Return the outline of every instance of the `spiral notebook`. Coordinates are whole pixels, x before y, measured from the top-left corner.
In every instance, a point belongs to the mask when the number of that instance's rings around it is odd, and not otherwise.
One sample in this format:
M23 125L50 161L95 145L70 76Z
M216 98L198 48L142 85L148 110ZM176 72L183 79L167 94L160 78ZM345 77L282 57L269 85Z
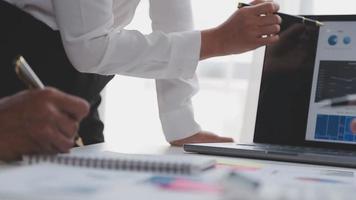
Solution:
M159 173L183 175L187 175L196 174L214 167L216 163L215 160L203 158L190 156L146 155L117 154L116 154L113 156L93 156L71 155L40 155L24 156L23 161L24 165L33 165L41 163L48 163L71 166L75 167L92 168L107 170L120 170L127 171L146 172Z

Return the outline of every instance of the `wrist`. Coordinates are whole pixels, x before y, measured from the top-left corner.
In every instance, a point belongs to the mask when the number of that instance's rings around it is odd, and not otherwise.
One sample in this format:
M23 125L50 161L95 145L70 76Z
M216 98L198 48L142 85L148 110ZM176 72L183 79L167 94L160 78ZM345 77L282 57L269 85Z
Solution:
M201 34L202 34L201 38L201 47L200 60L208 59L209 58L213 57L222 56L223 55L221 49L222 43L221 45L220 39L217 28L213 28L215 29L210 29L202 31Z

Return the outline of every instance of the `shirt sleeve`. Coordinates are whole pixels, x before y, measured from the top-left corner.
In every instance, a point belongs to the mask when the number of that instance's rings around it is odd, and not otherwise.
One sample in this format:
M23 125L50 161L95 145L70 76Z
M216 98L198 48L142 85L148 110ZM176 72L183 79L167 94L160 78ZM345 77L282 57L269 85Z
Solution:
M163 130L166 137L167 141L173 141L189 137L201 131L201 128L194 118L193 108L191 99L199 89L198 79L195 75L193 78L167 79L160 79L156 80L156 84L160 117ZM150 0L150 14L152 21L152 26L153 30L168 33L182 31L188 31L193 29L193 19L191 9L191 4L190 0ZM185 63L180 63L180 67L184 68Z
M61 34L64 47L68 57L76 69L81 72L108 75L118 74L145 78L164 79L168 79L193 78L199 59L201 40L201 36L199 31L191 31L171 33L166 33L162 31L153 31L153 33L146 35L134 30L114 29L113 0L52 0L57 23ZM162 22L156 22L158 26Z

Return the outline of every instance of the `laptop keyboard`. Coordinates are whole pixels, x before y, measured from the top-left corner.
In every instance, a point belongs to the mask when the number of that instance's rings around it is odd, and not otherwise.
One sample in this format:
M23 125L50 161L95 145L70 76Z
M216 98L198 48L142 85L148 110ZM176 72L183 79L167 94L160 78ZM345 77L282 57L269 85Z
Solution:
M248 147L253 150L268 151L286 152L297 153L304 153L319 154L335 156L355 156L356 158L356 152L354 151L339 150L322 148L306 147L293 146L283 145L260 144L259 144L238 144L238 146L243 146Z

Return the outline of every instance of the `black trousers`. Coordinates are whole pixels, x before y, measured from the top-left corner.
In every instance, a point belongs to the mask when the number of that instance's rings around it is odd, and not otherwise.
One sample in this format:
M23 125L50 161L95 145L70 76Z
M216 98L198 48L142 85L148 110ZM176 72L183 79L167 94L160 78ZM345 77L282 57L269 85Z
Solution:
M97 109L100 104L101 100L100 92L114 76L105 76L81 73L74 68L67 57L58 31L54 31L45 24L25 12L6 2L0 0L0 82L0 98L17 93L22 90L26 89L25 85L17 79L12 62L17 55L23 55L30 65L46 86L50 86L55 87L63 91L86 99L91 104L91 111L88 117L81 122L79 133L83 140L84 144L90 144L104 142L103 131L104 126L99 117Z

